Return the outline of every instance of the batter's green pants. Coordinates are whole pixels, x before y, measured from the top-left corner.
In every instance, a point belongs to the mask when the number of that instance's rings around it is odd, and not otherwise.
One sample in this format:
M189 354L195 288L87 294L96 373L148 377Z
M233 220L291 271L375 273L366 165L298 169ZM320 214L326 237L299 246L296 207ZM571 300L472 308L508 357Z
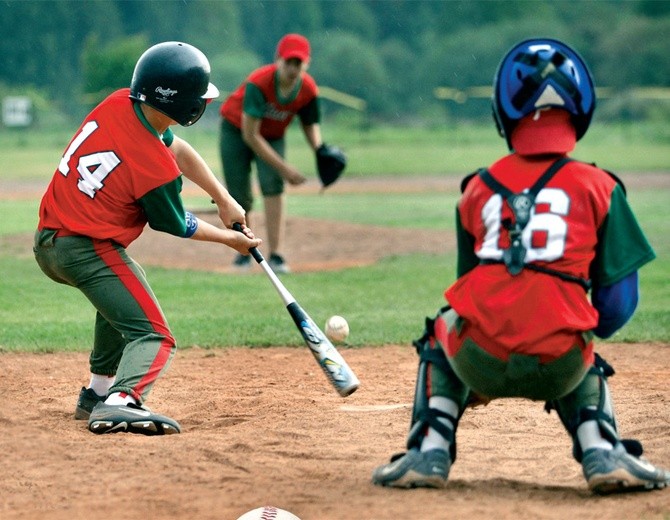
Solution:
M255 161L261 193L265 196L281 195L284 191L284 179L276 170L256 156L253 151L243 140L240 129L223 119L221 124L220 139L219 145L225 183L228 191L233 197L247 212L251 211L253 204L253 197L251 177L251 164ZM268 140L269 145L283 158L285 149L285 140L281 138L274 140Z
M110 392L124 392L134 397L140 404L145 400L159 376L167 369L176 350L176 343L162 310L146 279L144 271L127 254L124 248L115 242L97 240L80 236L57 237L57 231L47 229L35 233L34 252L38 264L44 273L54 281L77 288L83 293L97 310L93 348L90 355L90 371L95 374L116 375L115 383Z

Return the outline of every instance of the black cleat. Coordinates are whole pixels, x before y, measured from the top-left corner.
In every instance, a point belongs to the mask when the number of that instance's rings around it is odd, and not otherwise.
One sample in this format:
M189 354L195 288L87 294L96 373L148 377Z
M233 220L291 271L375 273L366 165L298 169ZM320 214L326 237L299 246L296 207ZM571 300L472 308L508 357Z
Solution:
M103 402L105 400L105 396L99 396L93 389L82 387L78 399L75 411L74 418L77 420L88 420L93 409L99 402Z
M89 417L88 427L89 431L98 434L124 432L148 435L158 435L177 434L181 432L180 425L173 419L152 412L148 409L135 404L119 405L109 405L102 402L95 406Z

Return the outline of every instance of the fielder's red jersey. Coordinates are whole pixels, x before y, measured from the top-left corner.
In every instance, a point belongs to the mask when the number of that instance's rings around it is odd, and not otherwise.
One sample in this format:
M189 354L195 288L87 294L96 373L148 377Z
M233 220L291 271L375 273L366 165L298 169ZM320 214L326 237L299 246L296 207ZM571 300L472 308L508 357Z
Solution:
M547 362L563 354L577 343L585 345L584 358L587 363L593 362L592 346L588 340L577 341L578 337L596 326L599 317L584 288L577 283L525 268L516 276L511 275L504 264L480 264L481 261L499 261L510 242L504 224L505 219L513 219L513 213L502 197L487 186L479 176L475 176L467 185L458 206L457 223L459 230L459 279L445 291L445 297L457 313L465 319L476 342L496 357L507 360L511 353L540 356L540 362ZM655 257L627 204L623 190L610 174L592 165L574 161L563 166L537 195L534 209L521 237L527 250L525 261L581 279L592 279L602 286L612 285ZM515 193L531 187L557 158L530 158L512 154L496 162L489 169L494 178ZM472 256L464 263L462 254ZM458 349L460 345L451 345L447 348Z
M280 99L278 95L279 89L276 64L270 64L257 69L249 75L245 82L236 89L222 105L220 111L221 115L237 128L241 128L242 113L245 112L254 117L262 119L260 133L265 139L278 139L284 136L286 129L296 114L310 103L315 101L318 95L318 88L313 78L308 73L303 73L295 93L288 99ZM261 100L248 100L246 95L250 87L260 90Z
M147 222L147 215L138 201L148 193L180 178L180 170L172 153L155 131L143 123L136 113L127 88L113 93L97 106L86 118L68 146L41 203L38 229L47 228L61 230L66 234L82 235L101 240L113 240L125 247L139 236Z

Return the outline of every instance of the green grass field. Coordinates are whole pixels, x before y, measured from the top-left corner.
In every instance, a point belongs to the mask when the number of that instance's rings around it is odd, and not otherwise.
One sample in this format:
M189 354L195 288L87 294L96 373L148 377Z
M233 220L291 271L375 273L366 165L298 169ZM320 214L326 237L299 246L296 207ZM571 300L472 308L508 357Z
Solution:
M351 326L351 345L408 344L422 332L424 316L431 315L443 304L442 292L454 279L454 255L391 257L374 266L331 272L293 274L285 278L286 285L319 324L332 314L344 314ZM241 277L146 267L147 273L182 347L197 345L204 347L302 345L271 286L262 274ZM670 322L667 311L670 273L670 226L665 218L670 185L670 142L666 129L617 127L609 132L595 133L579 145L574 157L596 161L599 165L627 175L663 172L669 179L659 187L629 189L629 199L659 258L641 270L642 299L636 316L611 340L627 342L669 342ZM51 282L39 271L29 248L8 247L4 241L0 257L0 351L35 351L88 350L91 342L94 311L78 291ZM325 140L345 147L350 159L349 177L447 175L458 178L477 167L487 164L505 152L504 142L489 128L463 127L447 129L382 129L365 131L339 128L324 129ZM390 194L342 194L289 196L288 210L291 215L393 227L452 229L456 194L430 193ZM0 131L0 181L47 182L74 128L62 133L24 133ZM39 200L5 200L0 197L0 237L34 231ZM177 131L189 140L219 173L216 129ZM289 133L289 159L313 175L313 160L297 131Z
M506 151L505 142L496 132L492 125L452 124L434 128L403 128L385 127L366 130L358 127L330 126L326 123L322 130L324 141L343 147L350 159L346 175L351 178L378 176L463 175L481 166L487 165ZM670 126L663 122L597 126L595 122L588 133L578 144L574 154L575 158L594 162L609 170L623 172L637 172L670 171ZM0 130L0 175L2 179L40 180L49 178L70 138L76 130L75 126L57 131ZM218 145L217 127L210 123L202 127L179 128L175 131L194 145L217 174L221 173ZM288 131L287 158L307 175L314 174L314 158L296 124L292 125Z

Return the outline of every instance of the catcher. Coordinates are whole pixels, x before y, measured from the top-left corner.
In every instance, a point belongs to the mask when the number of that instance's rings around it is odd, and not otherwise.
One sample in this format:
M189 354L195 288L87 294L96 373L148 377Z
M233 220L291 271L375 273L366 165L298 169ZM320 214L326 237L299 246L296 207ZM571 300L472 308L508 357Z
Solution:
M220 152L226 186L231 194L246 210L248 222L253 203L251 180L251 163L255 160L260 190L263 196L267 239L270 254L267 262L276 273L286 273L290 270L282 254L283 239L285 231L284 196L284 184L299 185L307 181L303 174L285 160L285 133L292 120L298 115L305 138L316 154L317 168L324 188L336 181L346 164L346 159L339 149L322 144L317 84L307 72L310 60L310 43L303 35L287 34L278 42L275 63L264 66L252 72L221 106ZM238 254L233 264L241 268L250 268L251 260L248 255Z
M444 292L448 304L432 319L427 319L424 336L414 343L420 357L411 427L407 441L408 451L373 471L372 481L379 486L410 487L444 487L456 455L456 430L465 409L495 398L518 397L545 402L547 411L555 410L573 441L573 457L580 463L589 489L596 494L663 488L670 482L670 472L656 468L641 458L642 446L638 441L620 439L607 380L615 371L594 352L593 336L608 338L632 317L638 301L638 270L655 257L628 204L623 185L613 174L567 156L589 127L596 101L592 77L581 57L571 47L552 39L530 39L517 44L503 57L494 79L493 109L495 122L512 153L465 178L457 210L458 280Z

